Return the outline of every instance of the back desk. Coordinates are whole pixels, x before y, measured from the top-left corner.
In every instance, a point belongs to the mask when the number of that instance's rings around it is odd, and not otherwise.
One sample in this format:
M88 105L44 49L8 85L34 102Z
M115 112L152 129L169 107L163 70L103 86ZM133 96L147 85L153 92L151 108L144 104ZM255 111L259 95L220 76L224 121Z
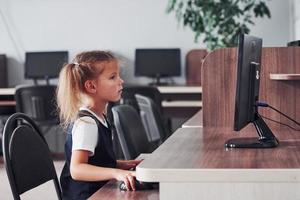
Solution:
M202 86L159 86L158 89L162 95L163 99L162 106L167 117L189 117L197 111L202 108L201 94L202 94ZM3 107L9 108L8 107L14 108L16 104L14 100L15 88L0 88L0 108Z

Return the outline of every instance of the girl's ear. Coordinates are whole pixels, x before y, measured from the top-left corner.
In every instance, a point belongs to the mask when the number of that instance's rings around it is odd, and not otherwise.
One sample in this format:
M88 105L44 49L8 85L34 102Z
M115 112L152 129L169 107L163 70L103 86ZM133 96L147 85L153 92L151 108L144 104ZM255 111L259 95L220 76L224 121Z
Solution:
M87 93L94 94L96 93L96 84L94 80L89 80L85 81L84 85L85 89L87 92Z

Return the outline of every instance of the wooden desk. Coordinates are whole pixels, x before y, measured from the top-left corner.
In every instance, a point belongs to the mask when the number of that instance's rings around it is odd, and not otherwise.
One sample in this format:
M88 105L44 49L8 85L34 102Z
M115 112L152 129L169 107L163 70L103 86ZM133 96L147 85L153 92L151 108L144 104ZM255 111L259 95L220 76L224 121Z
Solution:
M280 141L280 146L273 149L228 149L224 148L225 141L230 138L243 136L245 137L254 136L254 127L247 127L241 134L237 134L229 129L223 128L183 128L179 129L165 142L137 167L137 179L141 181L160 182L160 200L170 199L175 200L179 199L232 200L242 199L245 200L263 200L267 199L278 200L286 200L299 199L300 195L300 134L284 131L278 132L274 131Z
M159 86L158 89L161 93L163 98L162 103L163 110L166 117L190 117L194 114L200 109L202 108L202 103L201 99L202 87L200 86ZM15 88L0 88L0 106L7 106L14 107L15 105L14 96L15 92Z
M202 108L202 87L200 86L159 86L157 87L160 92L162 96L162 104L163 112L165 117L174 118L189 118Z
M165 94L201 94L202 92L202 87L200 86L159 86L157 87L160 92L160 93ZM14 95L15 93L15 88L0 88L0 95Z
M270 79L273 80L279 80L283 81L281 80L287 81L300 80L300 74L270 74Z
M15 109L16 103L14 99L15 89L13 88L0 88L0 115L7 115L15 112Z
M15 88L0 88L0 95L9 95L14 96L15 92Z
M120 199L125 200L159 200L159 193L158 189L139 191L127 191L129 192L119 190L119 182L118 182L114 180L110 181L104 186L91 196L88 200L99 200L103 199L118 200Z
M162 106L165 107L171 108L190 107L195 108L193 107L201 108L202 106L201 95L202 91L202 87L198 86L159 86L158 89L162 94L163 95L163 99ZM0 88L0 96L10 96L12 101L15 93L15 88Z
M0 106L16 106L16 102L14 101L0 101Z
M203 111L201 110L199 111L187 121L182 125L182 128L199 128L203 127Z
M202 92L202 87L200 86L159 86L157 87L160 92L160 93L165 94L173 94L171 93L180 94L178 93L185 94L201 94Z
M201 101L202 91L202 87L200 86L158 86L157 88L162 95L162 101L196 101L200 102Z

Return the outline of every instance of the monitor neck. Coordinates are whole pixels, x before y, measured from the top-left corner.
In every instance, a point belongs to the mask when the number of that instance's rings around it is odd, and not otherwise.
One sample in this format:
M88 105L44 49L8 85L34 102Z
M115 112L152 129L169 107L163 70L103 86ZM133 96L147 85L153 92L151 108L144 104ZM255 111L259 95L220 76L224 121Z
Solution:
M253 122L252 122L255 127L256 130L260 140L273 140L275 138L276 140L276 138L270 129L262 118L257 111L257 107L256 109L255 118Z
M50 79L47 75L45 78L46 85L50 85ZM38 85L38 78L33 78L34 84L34 85Z
M156 74L155 78L154 78L153 82L152 82L148 85L155 86L161 86L170 85L166 82L161 82L161 75L160 74Z

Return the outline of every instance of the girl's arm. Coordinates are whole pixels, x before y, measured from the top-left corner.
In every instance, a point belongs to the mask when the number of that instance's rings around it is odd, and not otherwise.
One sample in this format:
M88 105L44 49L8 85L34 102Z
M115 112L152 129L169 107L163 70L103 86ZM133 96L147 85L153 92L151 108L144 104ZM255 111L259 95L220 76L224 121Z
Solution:
M143 160L117 160L117 168L127 170L134 168Z
M130 171L112 168L100 167L89 164L88 165L89 152L84 150L76 150L72 152L72 154L70 166L70 171L71 175L74 180L87 181L102 181L114 179L125 182L127 188L135 190L135 173L134 171Z

